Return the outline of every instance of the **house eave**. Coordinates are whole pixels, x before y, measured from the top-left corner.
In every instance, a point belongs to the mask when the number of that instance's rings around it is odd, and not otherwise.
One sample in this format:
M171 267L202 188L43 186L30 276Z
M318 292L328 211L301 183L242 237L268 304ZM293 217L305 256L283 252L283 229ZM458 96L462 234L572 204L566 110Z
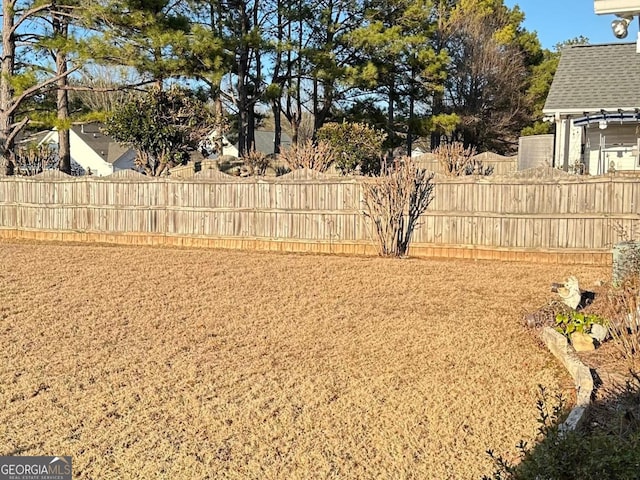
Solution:
M634 112L640 108L640 107L636 106L632 107L605 107L599 106L601 107L592 107L576 109L543 109L543 115L553 116L557 118L574 115L579 115L599 113L603 111L608 112L617 112L620 110L627 112Z

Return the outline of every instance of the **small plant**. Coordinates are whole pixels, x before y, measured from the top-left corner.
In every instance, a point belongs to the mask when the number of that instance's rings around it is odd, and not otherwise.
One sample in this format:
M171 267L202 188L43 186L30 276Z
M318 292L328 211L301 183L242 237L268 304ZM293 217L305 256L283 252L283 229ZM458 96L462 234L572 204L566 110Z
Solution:
M57 152L49 145L42 145L30 144L25 146L20 146L16 148L15 157L15 171L16 175L32 176L41 173L45 170L50 169L57 169L58 165Z
M566 400L561 394L551 395L543 385L538 385L539 391L536 407L538 414L538 439L542 442L536 447L530 447L525 440L520 440L516 446L520 456L521 463L510 462L500 455L496 455L490 448L487 453L494 463L495 469L492 476L483 476L481 480L508 480L538 478L536 472L541 467L537 465L540 460L546 461L545 455L540 455L537 450L543 447L548 448L553 448L560 438L558 424L566 409ZM561 477L548 477L552 478L563 478Z
M466 165L464 172L465 175L469 175L488 176L492 175L494 171L494 167L490 165L485 166L483 162L480 160L475 159L471 159L470 163Z
M274 168L276 177L282 176L287 174L291 172L291 169L289 167L282 165L276 165Z
M15 151L14 163L15 165L15 175L32 176L42 173L46 170L58 170L60 161L57 150L51 145L45 144L39 145L35 144L19 145ZM71 174L74 176L91 175L90 171L86 172L82 167L72 159L71 162Z
M585 333L590 333L593 324L606 325L607 322L602 318L596 314L592 313L588 313L573 311L566 313L558 313L555 318L556 326L556 331L568 337L574 332Z

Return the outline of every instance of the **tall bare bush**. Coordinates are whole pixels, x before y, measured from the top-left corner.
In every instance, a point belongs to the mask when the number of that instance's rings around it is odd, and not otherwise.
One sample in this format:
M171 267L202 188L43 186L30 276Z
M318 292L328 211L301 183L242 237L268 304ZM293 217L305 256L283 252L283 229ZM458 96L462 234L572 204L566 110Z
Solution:
M371 220L373 227L373 236L376 240L380 256L403 256L407 254L413 233L418 224L419 217L427 208L433 199L433 173L428 173L424 170L417 168L409 156L395 161L392 165L385 165L380 176L368 181L364 185L364 215Z
M47 169L58 169L58 159L57 154L53 148L49 145L39 145L31 144L17 147L15 150L15 155L14 159L15 165L15 175L32 176L41 173Z
M441 166L444 173L450 176L460 176L466 174L470 169L472 174L476 167L473 158L476 154L475 148L470 146L465 148L463 144L459 142L454 142L447 144L443 144L436 148L433 153Z
M247 175L258 176L264 176L266 170L270 165L270 158L262 152L254 150L246 153L242 158L242 160L247 170Z
M623 357L632 364L635 365L640 357L640 313L638 310L638 300L640 292L640 279L636 276L629 276L618 286L611 289L607 298L609 305L609 323L608 328L614 344Z
M637 366L640 355L640 249L631 243L629 247L624 253L625 257L618 265L614 265L614 282L607 294L604 314L609 320L609 332L616 347L622 355L626 359L633 365Z
M334 160L334 153L328 142L320 141L315 144L309 139L306 142L291 146L280 153L279 158L289 169L293 170L303 168L324 172L330 167Z

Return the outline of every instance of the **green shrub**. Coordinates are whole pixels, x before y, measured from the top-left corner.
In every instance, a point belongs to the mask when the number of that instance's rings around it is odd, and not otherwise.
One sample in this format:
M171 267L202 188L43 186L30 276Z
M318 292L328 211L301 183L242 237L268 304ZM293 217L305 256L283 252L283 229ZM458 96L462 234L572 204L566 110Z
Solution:
M364 175L374 175L380 172L382 155L382 146L386 136L384 132L375 129L364 123L327 123L316 132L318 140L328 142L335 155L335 166L343 175L358 172Z
M632 428L603 428L562 432L557 425L565 409L565 401L561 400L549 410L549 397L541 386L542 398L538 401L540 442L531 448L522 440L518 446L521 456L519 463L512 463L490 450L486 451L494 461L495 468L491 476L484 476L482 480L625 480L638 479L640 475L640 430L636 425ZM627 384L626 391L610 401L610 409L616 411L616 416L610 420L613 425L620 424L629 414L629 410L619 407L626 402L637 406L639 395L638 387ZM605 408L601 404L597 408Z

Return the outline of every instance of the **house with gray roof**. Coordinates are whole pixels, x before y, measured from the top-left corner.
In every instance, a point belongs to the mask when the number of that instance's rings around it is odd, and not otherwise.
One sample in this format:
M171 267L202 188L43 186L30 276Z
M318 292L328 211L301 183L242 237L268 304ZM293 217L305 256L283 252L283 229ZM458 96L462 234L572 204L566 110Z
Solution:
M543 111L546 118L556 123L554 154L554 166L569 170L577 166L586 173L596 175L613 171L640 172L639 153L640 123L640 53L636 53L636 43L617 43L597 45L577 45L564 48Z
M136 155L135 150L122 146L112 138L102 132L102 124L98 123L89 123L91 124L73 125L70 130L70 150L72 162L77 163L87 172L100 176L107 176L119 170L128 170L134 168L134 162ZM52 130L39 142L43 144L58 144L58 130Z

